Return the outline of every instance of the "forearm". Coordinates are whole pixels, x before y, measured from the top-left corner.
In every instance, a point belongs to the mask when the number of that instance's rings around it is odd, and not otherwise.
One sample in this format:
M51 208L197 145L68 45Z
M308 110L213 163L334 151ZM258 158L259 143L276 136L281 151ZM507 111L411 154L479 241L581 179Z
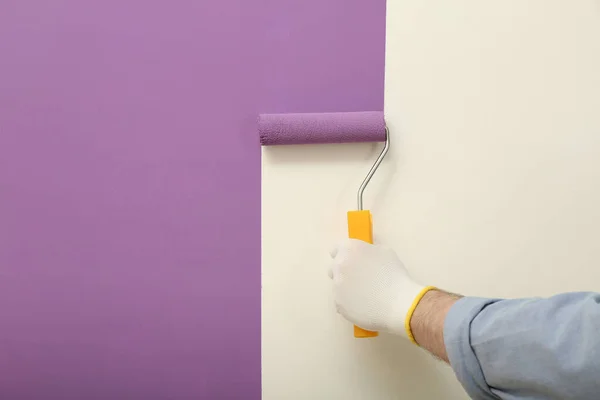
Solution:
M426 293L418 304L409 322L412 333L417 344L438 358L446 362L449 362L444 339L444 325L446 317L450 309L460 297L456 295L437 290L431 290Z
M333 280L336 309L351 322L367 330L387 332L407 337L440 359L450 363L459 380L473 399L596 399L600 389L600 294L588 293L569 293L546 299L525 299L507 300L461 297L424 286L412 280L403 264L391 249L348 238L330 254L334 260L328 274Z
M529 399L533 398L556 399L588 399L597 398L600 391L600 382L597 378L600 372L600 295L591 293L568 293L545 299L525 299L505 300L474 298L464 298L456 302L447 314L444 326L444 337L448 359L457 376L472 398L483 399Z

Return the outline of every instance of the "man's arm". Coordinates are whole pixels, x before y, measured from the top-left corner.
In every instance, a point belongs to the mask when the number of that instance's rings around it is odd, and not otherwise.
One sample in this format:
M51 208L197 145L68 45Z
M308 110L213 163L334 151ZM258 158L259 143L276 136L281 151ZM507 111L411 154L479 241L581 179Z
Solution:
M473 399L600 399L600 295L592 293L568 293L545 299L498 300L473 298L464 298L437 290L426 293L418 304L410 321L412 332L418 345L440 359L450 363L463 386Z
M382 330L407 337L442 360L449 362L464 388L473 399L494 399L527 400L600 399L600 293L568 293L544 299L527 299L505 300L465 297L464 298L420 285L412 279L394 252L387 248L349 239L332 253L333 264L329 273L334 282L334 295L338 311L351 322L368 330Z
M410 326L415 339L418 345L445 362L449 362L444 340L444 335L443 330L446 316L451 308L461 296L451 294L437 290L431 290L425 294L418 304L414 312L410 321Z
M449 360L459 380L473 399L600 399L600 295L593 293L567 293L548 298L501 300L474 298L464 298L456 302L447 314L444 326L444 339Z

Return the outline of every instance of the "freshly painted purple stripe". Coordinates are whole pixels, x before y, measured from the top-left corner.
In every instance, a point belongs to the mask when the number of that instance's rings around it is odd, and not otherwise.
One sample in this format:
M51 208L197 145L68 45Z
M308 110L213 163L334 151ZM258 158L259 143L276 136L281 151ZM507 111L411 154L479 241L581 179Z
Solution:
M302 1L192 0L164 1L130 0L81 1L73 0L9 0L0 2L0 355L0 398L13 399L260 399L260 154L255 117L262 112L309 112L382 110L385 0L306 0Z

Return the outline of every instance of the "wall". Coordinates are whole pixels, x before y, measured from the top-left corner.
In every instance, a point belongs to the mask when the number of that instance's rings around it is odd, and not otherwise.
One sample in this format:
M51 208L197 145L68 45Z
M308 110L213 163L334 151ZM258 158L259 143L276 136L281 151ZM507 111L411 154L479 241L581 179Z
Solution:
M332 371L322 374L327 367L336 365L333 350L328 348L330 335L322 335L331 317L324 321L319 317L324 311L329 318L326 297L313 295L326 274L323 265L313 262L315 257L323 255L321 246L327 245L328 240L321 240L322 221L315 225L314 218L323 215L332 199L328 191L320 193L319 186L307 185L308 181L327 182L327 170L319 167L339 163L330 146L323 146L318 150L299 146L295 148L263 148L262 205L262 369L263 399L334 399L340 392L329 380ZM383 110L385 27L385 1L312 0L286 3L273 2L280 17L268 22L265 31L270 56L266 64L265 97L261 103L261 113ZM324 215L329 219L339 212Z
M259 148L255 130L259 81L262 75L261 19L275 17L267 1L105 1L101 2L10 0L0 6L0 399L256 399L260 397L260 293Z
M255 399L260 397L260 180L259 147L255 123L258 112L383 109L385 1L191 1L153 2L134 0L100 2L9 0L0 4L0 347L0 397L14 399L60 398L65 399L123 398L132 399Z
M494 2L429 0L416 2L388 1L387 22L385 110L392 137L392 150L366 193L365 203L374 213L375 240L395 247L416 279L468 295L512 297L546 295L569 290L600 290L597 265L600 255L597 239L600 234L600 118L600 3L591 0L571 2L539 0ZM450 370L404 341L384 335L374 340L353 340L350 324L336 315L332 302L331 285L326 273L329 245L345 234L345 210L353 208L356 189L378 151L378 145L285 147L263 150L262 204L263 242L263 391L267 399L343 398L348 399L467 399Z

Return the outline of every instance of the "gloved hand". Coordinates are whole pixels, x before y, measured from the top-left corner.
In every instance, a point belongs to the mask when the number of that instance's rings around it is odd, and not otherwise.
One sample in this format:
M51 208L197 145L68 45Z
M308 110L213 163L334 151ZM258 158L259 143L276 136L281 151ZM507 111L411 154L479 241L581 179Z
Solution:
M414 341L410 329L410 318L420 299L432 287L426 287L417 283L409 276L408 272L393 250L379 245L374 245L355 239L347 239L331 251L333 262L329 271L329 276L333 279L334 295L337 311L352 323L364 329L374 331L383 331L408 337Z

